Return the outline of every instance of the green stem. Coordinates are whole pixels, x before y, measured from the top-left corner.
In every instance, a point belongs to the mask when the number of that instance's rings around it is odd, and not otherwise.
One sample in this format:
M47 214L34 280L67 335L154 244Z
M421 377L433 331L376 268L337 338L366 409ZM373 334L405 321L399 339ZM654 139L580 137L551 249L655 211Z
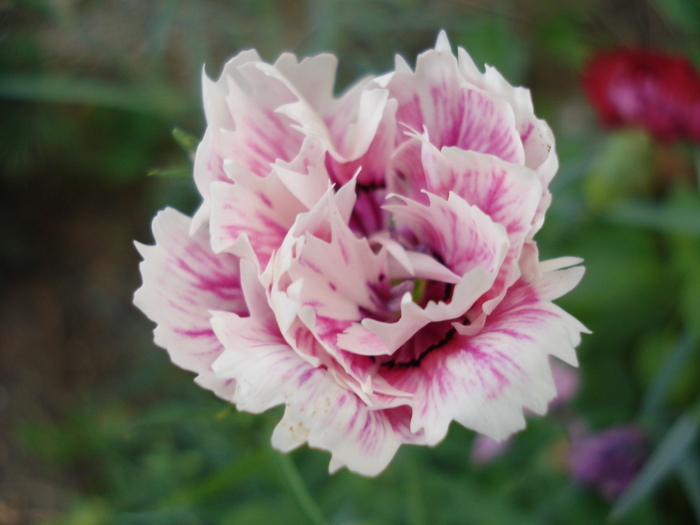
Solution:
M284 454L274 451L273 455L278 467L284 483L291 496L298 505L300 509L310 523L314 525L326 525L327 521L308 489L292 458L288 454Z
M404 452L404 468L405 476L404 483L406 495L406 500L407 520L410 525L426 525L428 522L422 491L420 474L414 451L413 450Z

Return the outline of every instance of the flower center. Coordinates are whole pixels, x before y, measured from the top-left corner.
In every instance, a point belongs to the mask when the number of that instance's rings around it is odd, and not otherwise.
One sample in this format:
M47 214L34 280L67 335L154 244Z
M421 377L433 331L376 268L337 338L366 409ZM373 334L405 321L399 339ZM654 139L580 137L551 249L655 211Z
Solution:
M423 360L430 354L449 344L457 333L457 331L452 324L453 321L444 321L437 323L432 323L422 328L410 339L399 348L395 353L390 356L380 356L373 358L373 362L378 362L380 366L387 369L402 368L408 368L420 366ZM465 317L461 324L469 324Z
M385 185L381 184L365 184L356 184L356 192L357 198L349 223L350 228L358 235L364 237L369 237L375 233L384 229L388 226L388 214L382 207L387 193Z

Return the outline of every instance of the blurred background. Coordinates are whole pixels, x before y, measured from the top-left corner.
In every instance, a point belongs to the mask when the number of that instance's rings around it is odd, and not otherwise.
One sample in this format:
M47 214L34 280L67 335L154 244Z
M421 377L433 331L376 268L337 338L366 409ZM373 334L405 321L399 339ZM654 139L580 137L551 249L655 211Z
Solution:
M266 524L305 523L360 524L592 524L596 523L677 524L700 523L700 348L700 250L699 149L692 136L660 141L642 125L606 130L583 92L580 75L593 56L610 49L646 47L660 52L683 55L697 68L700 64L700 4L695 0L291 0L0 0L0 524ZM270 449L269 437L279 411L258 417L239 412L193 384L193 374L172 367L165 352L152 344L152 325L130 302L140 280L133 240L151 244L150 219L164 205L190 214L198 204L188 155L173 137L174 127L201 138L205 125L200 100L201 68L216 79L226 58L253 46L270 62L286 49L302 56L329 50L339 56L338 91L362 75L390 70L397 52L413 64L417 53L433 45L439 28L446 29L453 45L466 47L478 65L494 64L511 83L531 88L537 114L554 128L561 168L551 187L555 199L537 239L544 259L568 254L585 257L587 273L581 285L558 303L592 329L579 349L581 371L559 370L561 395L546 418L531 417L527 429L499 447L456 425L436 449L403 447L389 468L375 481L344 472L327 475L328 454L303 448L285 457Z

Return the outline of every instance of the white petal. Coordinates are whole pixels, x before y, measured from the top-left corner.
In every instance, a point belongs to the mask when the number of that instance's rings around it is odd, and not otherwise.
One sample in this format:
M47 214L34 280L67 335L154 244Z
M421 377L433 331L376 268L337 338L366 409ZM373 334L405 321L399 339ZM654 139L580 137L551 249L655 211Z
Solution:
M451 46L445 30L441 30L438 35L435 47L435 50L439 52L446 52L452 54Z
M273 445L283 451L288 451L307 441L311 447L324 449L332 453L331 469L345 465L351 470L367 476L375 476L384 469L402 443L423 443L422 433L413 434L408 429L410 413L406 408L372 411L354 394L336 383L326 369L313 367L289 347L277 329L272 312L265 310L262 286L256 291L252 279L250 288L246 285L246 298L249 302L256 295L254 314L246 318L233 314L217 312L212 322L217 334L226 348L213 367L219 376L236 380L234 399L239 409L258 413L278 404L286 404L285 414L273 433ZM243 279L246 283L254 269L243 268Z
M423 279L439 281L447 283L455 284L462 280L460 276L439 262L433 257L425 253L408 250L398 242L386 236L379 235L372 237L372 241L386 248L387 252L391 257L389 264L389 279Z
M508 102L486 90L476 88L465 80L452 53L430 50L418 56L415 74L396 74L388 84L388 88L399 104L397 120L413 130L426 129L433 144L439 148L446 146L457 146L463 149L492 154L506 161L520 164L524 162L523 146L516 124L513 108Z
M340 157L344 160L354 160L365 154L376 134L384 113L384 109L388 101L389 93L386 89L369 89L363 91L360 97L359 104L356 115L349 115L351 119L334 119L329 126L332 135ZM341 128L342 133L335 130Z
M203 203L195 215L192 225L193 232L209 219L209 184L214 181L227 181L222 164L228 159L233 160L258 175L264 176L269 173L271 164L280 159L288 161L294 158L301 146L303 135L291 127L292 121L283 115L275 112L278 107L294 100L294 94L282 83L261 73L254 65L261 63L256 51L244 51L227 63L218 81L214 82L204 75L202 80L205 110L208 126L204 139L198 148L195 160L194 178L198 189L203 198ZM288 59L280 59L286 68L293 69Z
M543 199L546 195L546 189L558 169L558 160L555 152L553 135L548 125L542 120L536 118L529 90L521 87L515 87L509 84L495 68L487 66L484 74L480 73L467 53L464 49L459 48L458 53L461 73L466 80L481 89L499 96L511 106L514 112L515 126L522 142L524 150L524 164L536 172L544 188ZM538 221L543 217L546 206L542 206L538 212Z
M283 53L274 65L289 82L293 84L303 98L312 104L317 111L321 113L325 112L333 101L333 92L338 61L335 55L327 53L305 58L299 64L295 55L288 53Z
M489 272L482 267L477 267L464 275L460 281L454 287L450 303L430 301L423 309L411 300L401 302L401 317L396 322L383 322L368 318L363 319L362 324L381 338L387 349L386 353L392 353L413 336L419 330L428 324L463 317L477 298L486 292L492 285L495 275ZM501 259L505 254L507 245L505 243L501 252ZM410 299L410 295L406 296Z
M243 168L232 169L231 178L235 180L235 184L216 182L212 183L210 188L211 198L211 219L210 226L212 241L212 247L216 252L229 251L239 256L244 255L231 250L241 234L246 234L262 267L266 266L273 252L278 249L297 215L306 210L305 206L296 199L274 172L263 178L252 174Z
M234 131L227 130L221 131L225 148L221 155L232 160L259 176L266 176L270 171L270 167L278 158L289 162L297 155L303 141L303 135L293 128L293 122L276 109L294 99L294 95L281 83L261 73L255 66L262 63L258 62L244 65L239 68L253 88L253 92L249 95L229 78L229 94L227 101L236 126Z
M199 228L209 220L210 208L210 200L209 186L213 181L231 182L224 170L224 164L225 160L222 155L222 150L220 132L217 128L209 127L197 148L194 162L193 177L195 183L203 201L194 216L189 230L193 235Z
M330 120L329 127L333 136L336 144L342 145L340 151L344 154L343 158L331 156L329 164L329 169L332 179L338 183L343 184L359 171L358 183L365 186L374 187L380 187L385 184L386 168L394 152L396 129L396 114L398 103L394 99L383 101L387 90L374 90L382 95L376 102L382 102L383 106L376 109L377 113L369 113L376 110L361 107L357 122L349 121L345 118L335 118ZM353 132L353 130L362 130L362 134Z
M208 234L203 230L190 237L188 233L190 219L171 208L158 213L153 222L153 229L156 242L155 246L136 245L144 258L140 266L144 285L135 292L134 302L150 319L157 323L155 331L155 342L166 349L176 365L199 374L197 381L201 386L212 390L221 397L229 397L233 387L231 380L214 378L211 369L211 364L223 350L210 325L210 310L219 309L242 313L246 313L246 306L242 296L239 278L238 259L231 255L214 255L210 248Z
M351 471L370 477L377 475L384 470L402 443L424 444L423 432L411 433L408 427L409 413L405 407L376 411L370 410L352 393L334 384L328 375L315 369L313 374L307 380L295 401L287 404L284 416L273 432L273 446L283 451L290 450L307 440L310 447L327 450L332 452L331 473L344 465Z
M202 85L204 108L207 124L214 128L224 128L233 129L234 124L226 104L226 98L228 94L228 84L225 78L232 77L237 84L246 86L247 82L237 69L242 65L251 62L255 62L260 60L258 53L254 50L244 50L226 63L220 76L219 81L212 81L206 74L204 70L202 72Z
M471 205L456 193L450 193L447 200L428 192L428 205L401 197L402 204L385 204L384 209L391 212L397 227L405 226L417 237L419 243L427 245L435 255L440 257L446 266L458 275L463 275L476 266L481 266L492 272L497 272L500 262L497 257L501 246L507 239L505 228L494 221L477 207Z
M312 137L307 137L304 141L298 155L289 163L280 160L272 167L273 171L285 185L288 189L308 210L312 209L328 190L330 180L325 165L326 151L321 141Z
M544 277L542 281L529 284L519 280L490 316L483 330L477 336L462 336L456 330L446 343L424 356L419 366L401 369L395 368L381 372L388 382L400 390L414 394L409 402L413 409L412 432L424 429L428 444L435 444L443 438L452 419L497 441L524 427L523 407L540 414L545 411L548 403L556 394L547 355L553 355L575 365L574 347L579 341L581 332L587 329L548 300L552 283L561 280Z

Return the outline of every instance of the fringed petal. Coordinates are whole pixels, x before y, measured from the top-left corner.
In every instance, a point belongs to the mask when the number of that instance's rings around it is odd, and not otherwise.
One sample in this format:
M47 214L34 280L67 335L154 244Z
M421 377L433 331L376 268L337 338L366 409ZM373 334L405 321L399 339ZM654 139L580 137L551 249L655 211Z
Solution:
M413 432L424 430L428 444L435 444L443 439L452 420L497 440L504 439L524 426L523 408L542 415L556 394L547 356L553 355L571 364L576 364L574 348L580 341L580 333L587 332L586 327L549 301L551 297L575 285L584 273L578 268L546 273L538 282L518 281L492 313L483 329L476 336L462 336L457 328L443 345L427 354L417 366L403 368L393 367L382 371L382 375L394 388L413 394L408 402L413 410L411 428Z
M199 374L196 381L202 386L225 398L232 392L233 384L229 379L215 378L210 366L223 349L212 329L210 322L210 310L223 310L245 314L247 307L241 291L238 268L238 258L228 254L215 255L210 248L208 235L204 229L189 237L190 219L172 209L165 209L156 216L153 222L153 230L156 244L152 246L137 244L138 249L144 259L140 266L143 284L135 293L134 302L157 326L154 333L156 344L165 348L176 365Z
M236 386L233 401L239 409L257 413L280 404L286 404L285 415L275 429L272 438L273 446L285 452L291 450L306 442L312 447L329 451L332 455L330 470L334 471L344 466L365 476L375 476L387 466L402 443L423 444L423 432L415 433L409 431L410 411L405 407L372 412L354 393L339 385L326 369L312 366L298 355L286 342L279 330L272 310L268 307L264 289L257 283L256 270L249 261L242 261L242 280L244 284L246 300L251 306L251 316L245 317L226 312L215 312L212 324L225 349L214 365L217 376L235 381Z

